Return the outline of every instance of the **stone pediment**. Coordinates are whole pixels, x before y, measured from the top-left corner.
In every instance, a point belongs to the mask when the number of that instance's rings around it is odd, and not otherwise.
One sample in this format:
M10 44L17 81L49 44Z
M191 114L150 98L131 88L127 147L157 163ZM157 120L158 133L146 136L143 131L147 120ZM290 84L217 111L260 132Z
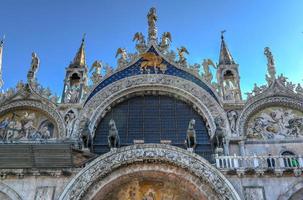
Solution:
M134 55L135 59L126 66L124 67L118 68L112 73L106 76L92 89L85 102L85 104L97 93L104 88L109 85L115 82L124 78L149 74L163 74L178 77L192 82L196 84L205 90L219 103L220 99L216 92L213 88L209 83L205 82L199 74L197 69L187 67L180 63L174 61L174 56L172 56L172 53L165 52L164 54L161 50L157 45L152 43L144 53Z

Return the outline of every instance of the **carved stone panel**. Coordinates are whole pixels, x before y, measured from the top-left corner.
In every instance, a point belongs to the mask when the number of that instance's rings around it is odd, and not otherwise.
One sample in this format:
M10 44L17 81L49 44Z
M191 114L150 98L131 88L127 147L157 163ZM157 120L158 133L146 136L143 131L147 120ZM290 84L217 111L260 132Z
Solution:
M244 190L245 200L266 200L264 193L264 188L262 187L250 186L252 187L248 186L250 187L244 187Z
M0 117L0 139L5 142L12 141L17 141L40 140L49 140L58 136L58 132L54 122L48 117L43 113L36 110L30 109L17 109L6 113Z
M253 138L266 140L271 139L281 139L299 137L303 137L303 113L300 111L286 107L282 107L272 106L259 111L249 119L247 127L247 138Z
M54 186L47 186L43 187L38 187L36 190L35 200L53 200L54 196L55 188Z

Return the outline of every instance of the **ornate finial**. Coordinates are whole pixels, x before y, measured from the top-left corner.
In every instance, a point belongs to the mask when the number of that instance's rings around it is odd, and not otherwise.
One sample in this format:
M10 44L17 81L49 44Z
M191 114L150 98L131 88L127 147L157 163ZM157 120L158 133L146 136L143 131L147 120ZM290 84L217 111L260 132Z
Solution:
M87 33L83 33L82 42L85 42L86 34Z
M148 39L149 41L156 40L157 40L157 30L156 23L157 19L156 10L153 6L149 11L148 16L147 14L148 24Z
M269 47L265 47L264 50L264 55L266 56L267 60L267 68L269 76L270 77L266 76L266 80L267 79L271 81L275 79L276 77L276 72L274 60L272 53L273 52L271 52Z
M84 50L85 43L84 45L85 41L86 33L84 33L82 39L80 47L76 54L75 58L74 56L73 64L79 65L81 67L86 66L86 62L85 49Z
M224 34L226 31L227 30L222 30L221 33L221 39L224 40Z

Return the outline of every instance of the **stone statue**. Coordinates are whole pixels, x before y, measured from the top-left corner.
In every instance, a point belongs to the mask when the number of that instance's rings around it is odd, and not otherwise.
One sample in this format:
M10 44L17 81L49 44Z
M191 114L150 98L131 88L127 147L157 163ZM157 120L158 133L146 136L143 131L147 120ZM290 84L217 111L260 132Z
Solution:
M126 65L127 65L128 61L128 56L126 50L123 48L118 48L116 54L116 56L114 57L118 58L118 67L122 67Z
M28 80L33 81L35 79L36 75L37 72L39 67L40 61L40 60L35 52L33 52L32 55L32 59L30 69L28 73Z
M216 129L215 131L216 145L217 148L222 148L223 146L224 130L224 123L223 119L219 116L215 118L215 123Z
M204 70L203 77L207 82L211 83L213 77L211 72L209 68L209 66L213 66L216 70L217 68L216 66L211 59L204 59L202 63L203 69Z
M268 71L269 77L271 80L275 79L276 74L275 65L274 61L273 56L269 48L270 47L265 47L264 52L265 57L266 55L267 61Z
M144 34L143 36L142 32L139 32L135 33L135 34L133 38L133 42L134 41L138 42L136 43L139 44L143 45L144 44L145 46L146 41L145 43Z
M110 65L107 65L104 67L106 76L108 76L112 74L114 70L113 69Z
M237 112L233 110L232 110L228 112L227 115L230 125L230 127L232 134L235 134L236 132L236 124L238 116Z
M94 85L98 83L102 78L101 71L102 67L102 63L100 61L96 60L92 65L90 69L90 73L91 72L93 71L91 79Z
M183 67L186 67L187 66L187 62L184 54L187 53L185 54L189 54L189 53L185 47L183 46L181 46L180 50L178 47L177 49L179 57L179 60L176 62L180 63Z
M156 10L153 6L149 11L148 16L147 14L148 22L148 37L149 41L152 40L156 40L157 38L157 30L156 23L157 19Z
M195 123L195 119L191 119L189 123L187 131L187 135L186 140L187 148L195 148L197 143L196 138Z
M254 87L252 93L253 91L254 95L257 95L261 93L262 91L260 87L258 87L256 83L254 83Z
M147 45L146 47L146 42L144 36L141 32L137 32L137 34L136 32L133 38L134 39L132 40L137 42L136 47L136 48L139 53L143 53L146 49Z
M168 49L171 42L172 41L171 34L170 32L164 32L162 35L161 41L159 46L164 50L166 51Z
M303 89L301 85L300 86L300 82L297 86L295 91L300 94L303 94Z
M109 123L109 129L108 140L108 144L110 148L118 148L120 145L120 140L117 128L116 127L115 122L112 118Z
M92 138L92 136L89 128L90 122L88 118L85 119L85 120L81 122L83 128L82 128L80 137L82 142L82 146L85 148L89 148L91 144L93 136Z

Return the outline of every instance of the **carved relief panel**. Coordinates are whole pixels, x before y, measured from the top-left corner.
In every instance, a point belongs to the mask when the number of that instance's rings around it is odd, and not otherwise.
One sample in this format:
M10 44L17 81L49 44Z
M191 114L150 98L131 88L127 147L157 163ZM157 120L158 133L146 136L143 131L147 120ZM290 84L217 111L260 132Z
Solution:
M55 138L58 135L57 130L53 121L43 113L36 110L24 109L17 109L19 110L14 110L7 113L1 116L0 117L0 140L7 142L12 141L47 140Z
M247 124L247 137L252 138L265 140L272 139L279 139L292 138L303 137L303 112L291 108L283 107L268 107L258 112L250 118Z

